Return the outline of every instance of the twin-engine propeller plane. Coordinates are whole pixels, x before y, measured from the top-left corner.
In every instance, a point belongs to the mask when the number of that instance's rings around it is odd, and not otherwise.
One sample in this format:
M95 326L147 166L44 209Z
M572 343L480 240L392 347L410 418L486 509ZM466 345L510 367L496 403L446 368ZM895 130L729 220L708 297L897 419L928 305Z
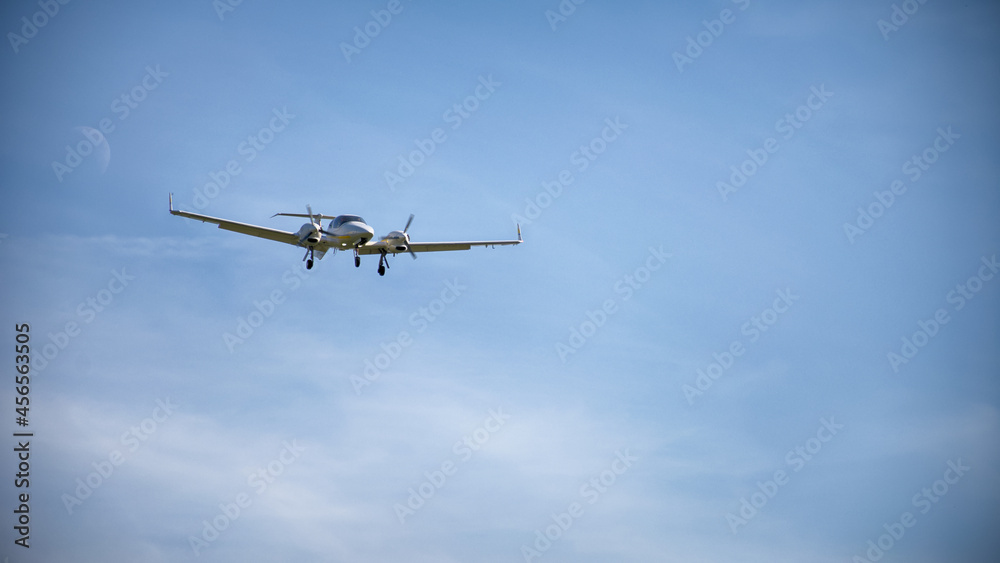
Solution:
M518 240L434 242L411 242L407 231L414 217L412 213L402 231L393 231L380 239L374 240L374 231L361 217L354 215L327 216L313 213L311 207L307 205L307 214L279 213L273 216L286 216L308 218L310 222L303 224L295 233L207 216L173 209L171 193L169 200L171 214L216 224L219 228L305 248L306 269L312 269L314 259L322 259L328 250L353 250L356 268L360 266L361 255L379 254L378 274L383 276L388 265L387 255L408 252L415 260L417 252L467 250L474 246L500 246L521 244L522 240L519 225L517 228ZM322 220L331 220L327 228L322 228Z

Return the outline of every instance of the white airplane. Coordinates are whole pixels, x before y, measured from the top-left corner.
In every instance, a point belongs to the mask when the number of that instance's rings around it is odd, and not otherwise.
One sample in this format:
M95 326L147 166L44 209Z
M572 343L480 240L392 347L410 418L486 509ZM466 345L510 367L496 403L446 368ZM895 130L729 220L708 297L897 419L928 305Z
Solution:
M169 208L171 214L216 224L219 228L306 248L305 260L307 269L312 269L314 257L321 260L328 250L342 250L353 249L356 267L360 266L360 255L379 254L378 274L383 276L388 265L387 254L394 255L408 251L415 260L417 252L467 250L474 246L494 246L515 245L523 242L518 224L518 240L434 242L411 242L407 232L414 216L411 214L403 230L392 232L378 240L374 240L374 231L361 217L354 215L327 216L313 213L311 207L307 205L307 214L279 213L273 216L287 216L308 218L310 222L303 224L295 233L207 216L173 209L172 194L169 195ZM327 229L323 230L321 220L331 220Z

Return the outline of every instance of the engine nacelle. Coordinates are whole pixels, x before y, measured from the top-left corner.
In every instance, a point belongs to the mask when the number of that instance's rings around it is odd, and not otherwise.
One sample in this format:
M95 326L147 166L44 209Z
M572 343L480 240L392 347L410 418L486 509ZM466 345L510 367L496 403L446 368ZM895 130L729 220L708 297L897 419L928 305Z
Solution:
M296 233L301 244L302 243L307 243L313 245L318 244L321 239L321 235L314 225L307 224L302 226Z
M407 243L408 243L406 235L400 231L391 231L385 238L387 244L400 252L405 251Z

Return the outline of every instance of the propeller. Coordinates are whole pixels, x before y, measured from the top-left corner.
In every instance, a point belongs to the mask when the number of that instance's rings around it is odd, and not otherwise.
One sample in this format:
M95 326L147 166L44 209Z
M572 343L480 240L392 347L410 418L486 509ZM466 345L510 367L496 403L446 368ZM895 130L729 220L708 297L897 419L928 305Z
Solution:
M322 218L322 215L319 215L319 220L317 220L317 216L314 215L312 210L311 205L307 204L307 212L310 223L315 233L324 233L321 222ZM322 238L317 235L310 235L310 242L318 242ZM316 240L311 240L315 237Z
M324 217L322 214L316 215L314 217L311 207L311 205L307 204L307 211L311 222L316 230L320 233L325 234L329 236L334 236L333 234L327 231L322 228L322 221Z
M407 250L411 255L413 259L416 259L417 257L414 251L410 247L410 243L409 236L407 233L409 227L414 219L414 215L410 214L407 222L402 232L406 242L406 246Z

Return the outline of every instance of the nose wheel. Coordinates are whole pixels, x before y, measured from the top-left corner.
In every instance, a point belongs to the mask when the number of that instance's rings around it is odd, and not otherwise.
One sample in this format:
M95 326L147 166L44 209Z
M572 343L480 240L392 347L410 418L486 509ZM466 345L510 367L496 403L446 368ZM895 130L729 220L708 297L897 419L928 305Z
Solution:
M355 268L360 267L360 256L358 251L358 247L354 247L354 256Z
M313 267L314 259L313 261L314 255L314 250L311 246L307 250L306 254L303 259L306 261L306 265L307 271Z

